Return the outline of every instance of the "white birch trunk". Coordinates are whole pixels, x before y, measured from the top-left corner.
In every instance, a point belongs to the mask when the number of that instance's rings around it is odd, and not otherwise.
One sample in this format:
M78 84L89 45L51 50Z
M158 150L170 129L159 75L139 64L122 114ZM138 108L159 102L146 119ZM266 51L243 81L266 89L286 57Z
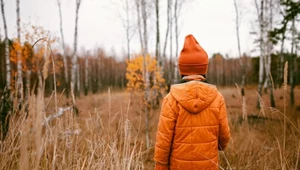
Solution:
M6 69L6 85L9 91L11 90L11 68L10 64L9 49L9 43L7 29L5 13L4 4L3 0L1 0L1 7L3 22L4 29L5 35L5 53Z
M160 48L160 32L159 17L159 0L155 0L155 4L156 18L156 54L157 66L160 66L161 64Z
M171 9L170 5L170 1L172 0L168 0L167 9L167 26L166 30L165 39L163 50L163 56L165 60L166 56L166 51L168 42L168 38L170 30L170 22L171 18L170 13L170 7Z
M156 67L157 69L161 68L163 68L162 65L162 58L160 52L161 54L160 47L160 33L159 16L159 0L155 0L155 4L156 22L156 53L155 51L156 57L156 63L157 61ZM153 106L156 107L159 105L159 99L160 93L157 89L156 91L155 89L154 94L155 99L153 100L152 101ZM156 74L153 75L154 86L156 86L158 82L156 80ZM162 77L163 77L163 71L164 70L160 69L159 72Z
M76 76L78 68L77 67L77 45L78 29L78 15L81 2L81 0L76 0L76 10L75 25L74 42L74 50L72 60L72 68L71 85L71 89L73 96L74 94L75 84L77 84L76 82ZM75 101L73 101L74 103L72 104L75 104ZM77 77L78 80L80 78L78 77ZM77 90L79 90L78 88Z
M141 9L142 9L142 13L143 27L143 36L144 50L144 54L146 54L147 55L149 51L148 50L148 34L147 25L148 27L147 23L148 17L147 9L147 5L146 0L142 0Z
M141 20L141 9L140 9L141 7L140 0L135 0L136 3L137 17L138 30L140 43L141 47L142 54L144 55L144 47L142 31Z
M260 2L260 6L258 7L256 0L255 0L257 11L259 21L260 29L260 51L259 68L259 77L258 92L261 97L262 95L262 90L264 71L264 59L265 55L264 50L264 0L261 0ZM257 107L260 108L260 97L258 97L257 103Z
M19 104L20 106L22 99L23 101L23 88L22 71L22 57L21 50L18 50L17 53L17 81L16 85L17 95ZM21 47L21 35L20 30L21 32L20 23L20 0L16 0L16 4L17 22L17 35L18 41Z
M150 103L149 97L150 93L150 89L149 84L150 86L149 78L149 74L147 68L146 58L148 54L148 44L147 25L147 19L148 21L147 12L146 0L142 0L141 7L142 16L143 24L143 44L144 48L142 54L143 52L143 58L144 56L143 63L144 76L145 84L145 90L144 99L146 103L145 106L145 116L146 134L146 147L149 148L150 146L149 127L149 108L148 106Z
M62 42L63 56L64 72L65 80L68 86L69 79L68 76L68 74L67 62L66 55L65 43L64 39L63 26L63 20L62 15L61 4L60 0L57 0L59 10L60 24L60 30Z
M237 39L238 53L240 60L240 64L242 68L243 71L242 76L241 88L242 104L242 116L245 121L247 118L247 109L245 93L244 84L245 86L245 74L246 70L245 69L245 65L242 59L241 47L240 42L240 25L241 23L240 18L240 14L237 2L234 0L234 4L236 16L235 22L236 20L236 33Z
M130 43L131 39L130 30L130 22L129 9L129 5L128 0L126 0L125 5L126 5L125 9L126 7L126 31L127 47L127 58L129 62L130 59Z
M169 67L170 67L169 74L169 80L171 85L174 82L172 78L172 74L173 70L172 71L173 66L172 59L173 61L172 57L173 59L173 52L172 54L173 50L173 22L172 15L173 17L172 3L173 5L172 1L174 0L171 0L169 1L170 5L169 3L170 11L169 10L170 18L169 22L170 26L169 27L170 31L170 52Z
M175 0L174 9L174 13L175 29L175 40L176 44L175 49L175 53L174 70L174 79L176 83L177 81L179 76L178 75L178 61L177 63L178 57L178 52L179 44L178 40L179 38L179 30L178 26L179 27L178 23L179 17L180 8L182 8L182 6L179 6L178 1L179 0Z

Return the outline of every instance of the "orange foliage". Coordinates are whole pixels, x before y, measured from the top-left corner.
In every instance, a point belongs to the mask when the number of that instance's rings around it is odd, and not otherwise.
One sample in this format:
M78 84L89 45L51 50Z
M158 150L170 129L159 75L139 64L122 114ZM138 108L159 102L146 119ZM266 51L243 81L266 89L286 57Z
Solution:
M36 73L43 70L42 69L46 59L51 60L48 55L50 55L45 53L48 47L49 46L47 45L52 46L57 42L58 38L54 37L49 38L50 36L50 31L45 30L43 27L39 26L35 26L28 24L24 24L22 28L21 29L21 36L22 34L21 40L25 42L22 44L19 39L15 38L14 37L13 42L10 51L10 59L12 63L16 65L18 62L18 60L22 60L22 71L24 72L29 71L32 73ZM56 73L62 66L61 62L57 61L59 62L55 62L55 67ZM56 54L56 49L52 49L52 54ZM43 40L36 43L37 39L38 40L42 38L43 38ZM53 74L53 70L50 70L50 73ZM18 54L22 55L18 58ZM32 45L35 43L34 48ZM51 61L50 62L47 63L51 63ZM14 82L13 79L12 82Z
M126 79L128 80L127 87L127 91L134 92L141 92L145 91L146 86L143 74L143 66L144 56L140 55L129 61L127 61L127 66ZM161 72L161 68L157 66L157 60L149 55L147 55L146 58L146 62L147 68L146 68L150 76L149 78L150 84L150 92L152 95L151 91L165 91L167 87L165 83L165 79L162 77Z

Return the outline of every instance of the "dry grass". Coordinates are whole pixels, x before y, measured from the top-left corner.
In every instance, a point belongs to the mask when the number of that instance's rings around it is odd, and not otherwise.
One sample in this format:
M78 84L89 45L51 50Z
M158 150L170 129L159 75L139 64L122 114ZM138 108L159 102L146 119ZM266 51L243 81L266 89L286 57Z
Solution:
M0 169L100 169L112 169L116 170L133 169L153 169L153 147L149 150L145 150L145 130L140 97L134 96L131 101L128 94L120 91L116 92L112 90L105 93L78 98L76 102L80 111L79 116L74 116L71 110L65 112L65 114L43 126L46 116L55 113L55 99L51 97L44 99L44 95L30 96L29 103L29 111L26 119L25 112L21 111L18 117L14 116L11 119L10 129L6 138L0 145ZM300 130L299 112L300 101L296 100L295 107L288 107L288 100L286 101L287 107L285 116L283 112L283 94L290 94L280 89L275 90L276 103L278 110L269 107L268 93L262 96L262 107L260 111L255 108L257 96L254 88L246 86L247 110L248 114L257 116L248 117L247 121L242 120L242 101L237 89L232 87L220 89L226 100L232 136L229 146L225 151L220 153L220 166L224 169L300 169L299 157L300 151ZM159 109L151 110L150 131L151 144L154 145L159 113ZM58 107L65 107L70 99L59 96L57 100ZM295 89L296 97L300 95L300 87ZM286 117L286 126L283 124ZM266 113L264 119L262 113Z
M128 118L129 105L118 113L116 115L110 123L106 118L104 120L100 109L96 108L85 113L85 117L75 117L71 111L67 111L63 116L43 125L45 123L46 113L56 109L50 109L45 106L43 95L31 95L29 103L29 111L26 119L25 112L21 111L20 117L13 116L11 120L10 130L5 140L1 143L0 150L1 157L0 162L0 169L69 169L144 169L144 162L147 154L140 139L138 138L140 131L135 129L131 126L131 122ZM107 127L112 127L113 130L109 131Z
M247 104L247 108L249 115L247 122L242 120L241 109L242 109L241 98L238 93L229 88L221 90L226 100L228 113L230 118L229 122L231 128L232 138L228 147L225 152L225 156L220 153L220 164L225 169L295 169L299 169L300 140L300 108L299 110L300 101L296 99L297 102L294 108L289 106L289 96L284 96L288 94L289 89L276 89L275 94L277 109L270 107L269 94L264 94L261 98L261 103L262 107L259 111L255 108L257 95L255 88L249 87L246 90ZM300 92L300 88L298 87L295 92L295 96L299 96ZM228 164L226 161L227 158Z

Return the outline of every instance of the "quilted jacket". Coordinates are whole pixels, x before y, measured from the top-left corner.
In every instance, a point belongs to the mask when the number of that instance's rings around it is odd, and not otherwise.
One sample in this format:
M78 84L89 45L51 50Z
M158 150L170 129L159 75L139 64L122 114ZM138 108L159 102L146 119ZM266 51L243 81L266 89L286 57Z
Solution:
M158 125L158 131L156 137L155 151L154 155L155 167L156 170L199 170L203 169L208 170L212 169L213 170L218 169L218 149L221 150L225 149L230 139L230 133L224 99L221 93L217 90L216 86L199 81L194 81L173 85L172 84L170 92L164 99Z

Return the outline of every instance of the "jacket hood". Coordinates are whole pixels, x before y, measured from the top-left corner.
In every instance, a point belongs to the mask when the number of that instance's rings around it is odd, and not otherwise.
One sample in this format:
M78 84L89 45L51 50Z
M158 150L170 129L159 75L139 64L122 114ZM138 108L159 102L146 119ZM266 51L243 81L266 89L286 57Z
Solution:
M203 82L197 81L188 81L190 82L180 84L172 85L171 87L170 94L174 97L176 101L188 111L193 114L196 114L207 108L214 100L216 97L218 93L216 86L208 84Z

